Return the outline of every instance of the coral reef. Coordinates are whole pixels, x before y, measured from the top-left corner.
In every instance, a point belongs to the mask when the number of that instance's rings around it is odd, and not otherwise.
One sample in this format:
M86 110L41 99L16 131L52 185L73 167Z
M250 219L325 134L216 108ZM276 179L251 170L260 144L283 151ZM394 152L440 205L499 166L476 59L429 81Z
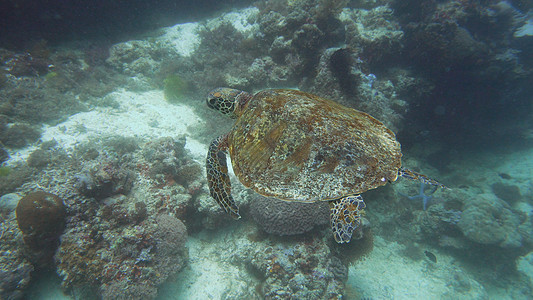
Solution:
M33 125L45 122L52 123L62 119L65 115L69 115L87 109L89 103L95 100L95 97L102 97L116 87L116 82L122 82L122 78L109 68L105 69L100 65L88 66L78 51L68 48L51 49L43 42L30 43L30 47L21 53L0 49L0 63L12 71L6 76L2 76L3 82L0 91L2 98L0 105L0 118L6 116L10 123L19 123Z
M2 163L8 159L9 159L9 155L8 152L4 149L3 144L2 146L0 142L0 163Z
M158 287L170 276L180 271L188 260L186 247L187 231L185 226L176 216L184 217L196 221L193 200L207 192L203 190L203 171L184 147L185 139L163 139L145 143L140 147L137 139L114 136L106 137L99 136L98 140L84 142L74 149L64 149L54 141L44 142L30 156L28 162L31 166L32 175L24 186L19 180L15 187L22 191L44 188L62 197L68 208L66 227L58 248L47 245L45 237L38 241L50 259L53 253L65 292L83 297L101 297L105 299L150 299L156 297ZM25 260L29 258L39 269L42 265L31 251L27 251L19 258L11 255L12 263L3 265L11 276L5 280L7 285L20 280L19 288L6 287L6 291L22 293L29 280L29 274L19 272L17 268L34 268ZM28 228L39 228L45 230L50 226L39 225L34 222L46 222L47 218L23 218L19 212L26 201L21 200L18 211L19 222L27 243ZM2 215L13 209L12 199L18 199L16 194L2 196ZM20 176L19 166L15 166L3 179L0 184L13 181ZM19 257L22 253L8 247L16 247L16 243L10 243L4 248ZM18 246L22 245L22 233L20 239ZM28 220L35 221L29 225Z
M462 262L474 263L493 290L503 286L515 296L530 290L524 282L531 280L531 246L533 242L530 172L521 177L512 172L496 174L483 170L477 176L461 164L472 159L471 144L490 152L490 144L530 146L530 132L532 52L530 1L478 1L464 0L424 1L268 0L255 3L249 8L231 11L203 21L172 26L148 33L149 37L130 41L76 42L77 49L27 39L14 50L0 49L0 180L0 299L22 298L32 270L41 267L28 250L45 241L31 240L27 223L18 228L13 210L20 196L41 189L61 197L67 208L66 226L56 258L65 291L78 298L154 298L162 282L182 269L187 261L186 232L198 238L200 252L211 246L211 257L239 269L241 280L226 289L226 298L343 298L348 265L373 249L373 235L384 244L401 240L402 252L386 252L388 256L400 254L421 263L428 273L446 264L451 287L463 296L478 288L466 269L459 269ZM318 227L328 220L327 203L310 204L292 203L262 198L236 184L232 187L236 202L241 206L244 220L234 225L210 197L205 185L203 160L189 153L187 143L208 143L213 137L228 131L230 124L215 116L188 130L190 136L143 140L133 138L101 136L68 150L53 142L38 143L42 132L75 113L101 106L113 113L123 104L106 95L118 87L131 92L163 89L168 100L180 96L201 115L205 111L203 95L216 86L229 86L253 92L267 88L297 87L369 113L395 131L403 144L409 167L432 165L450 182L454 192L425 195L423 186L404 187L400 184L364 194L373 231L366 231L363 239L342 247L332 244L329 232ZM423 139L424 149L418 150L427 161L408 160ZM221 230L230 226L255 234L228 234ZM28 160L13 163L26 152L13 151L30 146ZM424 258L425 248L439 258L436 264ZM434 202L429 207L401 196L403 192L412 199ZM250 215L268 235L256 230L256 225L246 220ZM317 227L312 234L287 237L273 236L300 234ZM75 134L84 135L88 129L81 123ZM513 261L526 280L517 280ZM50 258L56 247L44 246ZM44 23L62 21L53 17ZM364 277L353 280L364 284Z
M474 145L483 144L485 139L494 140L495 136L510 143L519 137L509 135L509 126L514 128L524 126L521 122L526 116L522 113L523 109L529 109L531 104L526 101L529 88L514 88L522 85L531 72L531 62L522 60L517 48L525 47L513 42L513 34L523 15L506 2L492 3L485 3L477 1L445 1L441 3L432 1L422 4L411 1L394 1L392 7L396 9L398 18L405 34L402 53L405 59L416 68L417 77L424 78L436 86L430 96L420 100L416 110L411 110L410 118L417 118L414 123L449 139L448 143L460 143ZM494 132L489 139L486 133L486 129ZM459 110L462 116L469 115L467 119L458 116ZM410 128L408 132L413 132L417 128ZM483 113L477 108L484 107ZM456 91L461 91L459 97ZM478 126L471 126L474 122Z
M36 129L29 125L24 123L15 123L8 127L5 130L0 137L0 142L4 144L6 147L13 148L21 148L25 146L38 140L40 136L40 132Z
M256 194L250 201L250 214L254 219L267 233L279 235L292 235L301 234L310 231L316 226L327 224L329 223L329 208L328 203L324 202L314 203L308 203L288 202L276 199L263 197Z
M365 65L370 68L378 67L389 64L398 57L402 49L403 32L393 13L393 10L387 6L378 6L371 9L344 9L340 15L340 18L347 29L346 36L346 43L350 48L358 50L360 59L364 61Z
M18 166L10 168L9 174L7 174L1 178L0 183L0 194L5 194L13 192L23 184L28 181L32 180L32 172L30 168L26 166L22 165L23 166Z
M63 288L70 293L87 297L94 294L99 295L104 299L153 299L157 294L157 287L171 275L179 271L186 263L188 254L185 244L187 236L185 225L175 217L165 214L147 216L142 205L137 205L132 209L127 208L127 199L117 200L115 204L102 205L92 208L92 216L83 216L88 220L79 220L76 226L66 231L56 257L59 273L63 279Z
M8 60L5 63L8 72L12 75L17 77L26 76L36 76L45 75L53 67L52 63L48 57L48 51L44 49L45 45L39 46L39 47L46 51L40 51L41 53L34 52L35 54L32 53L16 54Z
M44 142L40 144L39 148L30 154L27 160L27 166L38 169L42 169L51 164L56 163L61 160L66 160L66 154L57 146L57 142L54 140Z
M9 175L10 171L11 173L11 168L7 167L8 166L3 166L1 167L0 168L0 177Z
M462 217L462 205L456 207L450 205L453 201L435 203L427 209L427 213L423 214L417 214L415 221L420 227L420 231L425 239L429 242L437 244L441 247L455 249L466 249L469 244L469 242L462 233L458 225Z
M340 244L331 242L330 247L332 253L336 257L345 265L351 265L355 264L359 260L363 259L373 251L374 247L374 235L367 220L363 218L363 227L355 233L359 236L356 236L357 240L353 242L345 244Z
M128 168L128 164L111 158L107 159L101 159L99 160L86 162L81 172L76 177L79 181L75 184L81 194L100 200L116 194L127 194L132 187L136 175Z
M396 84L389 80L385 80L381 78L383 66L395 65L389 62L397 58L402 48L403 32L398 23L394 21L391 10L383 5L370 10L346 8L337 12L337 17L346 29L346 33L342 35L346 46L329 48L317 54L320 58L314 69L315 76L309 76L298 84L300 88L337 101L349 106L365 111L383 122L395 132L402 128L401 118L407 111L407 102L398 97ZM377 76L371 72L376 72Z
M0 299L23 299L25 291L30 284L31 274L35 268L27 258L23 250L24 248L22 233L18 228L16 220L13 214L6 213L4 210L0 210Z
M261 295L266 298L279 299L291 298L296 299L335 299L343 296L344 284L347 278L348 271L346 266L336 257L332 255L329 248L319 239L313 239L301 243L291 242L265 246L265 250L256 252L252 257L246 258L246 263L250 264L263 278L263 283L261 289Z
M109 65L119 70L125 74L133 76L137 76L141 74L147 75L151 74L155 71L156 63L152 56L155 50L151 42L143 41L128 41L130 42L121 43L111 46L109 56L106 61Z
M368 56L373 55L365 64L386 61L388 57L396 56L401 47L399 43L403 35L397 24L390 21L391 10L381 7L368 12L362 9L342 9L348 1L321 1L317 4L313 1L274 1L257 2L258 8L245 9L235 13L224 14L205 23L185 24L165 29L165 34L157 37L155 43L148 43L144 41L130 41L112 46L108 64L129 75L135 75L142 79L160 87L167 76L176 75L187 79L189 92L204 92L216 86L230 86L250 91L265 87L296 86L308 90L314 86L313 79L320 69L317 67L325 49L346 43L357 58L364 51ZM342 83L345 97L352 98L356 97L357 77L352 75L342 78L346 72L336 75L337 79ZM321 89L316 89L325 95L332 89L326 85ZM151 81L147 76L155 73L160 83ZM188 38L180 40L175 39L178 33ZM385 19L379 25L370 26L377 20ZM379 29L382 24L387 24L387 30ZM345 27L352 28L349 34L345 34ZM337 65L343 65L343 60L338 60ZM350 68L353 64L342 66ZM364 24L357 28L362 20ZM331 80L335 81L335 77L331 76Z
M202 185L198 181L199 177L203 175L203 171L200 165L189 157L185 148L186 140L185 136L177 139L169 138L163 138L151 141L143 149L143 155L146 161L150 162L148 173L151 178L162 185L170 185L175 182L186 188L197 189Z
M317 68L317 73L313 80L304 86L311 92L330 99L336 99L341 100L346 99L343 104L348 104L349 101L354 101L358 96L357 86L360 79L359 74L355 74L356 60L355 54L348 48L328 48L321 55Z

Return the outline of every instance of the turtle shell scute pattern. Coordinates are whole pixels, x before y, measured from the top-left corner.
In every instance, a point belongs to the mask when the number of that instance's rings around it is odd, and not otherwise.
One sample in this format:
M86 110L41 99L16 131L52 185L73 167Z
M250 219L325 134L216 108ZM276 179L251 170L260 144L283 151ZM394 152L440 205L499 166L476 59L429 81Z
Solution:
M289 201L311 202L332 200L348 194L358 194L396 180L401 163L401 150L393 132L388 129L380 122L367 114L314 95L294 90L266 90L258 93L250 100L228 135L229 151L235 173L243 184L261 194Z

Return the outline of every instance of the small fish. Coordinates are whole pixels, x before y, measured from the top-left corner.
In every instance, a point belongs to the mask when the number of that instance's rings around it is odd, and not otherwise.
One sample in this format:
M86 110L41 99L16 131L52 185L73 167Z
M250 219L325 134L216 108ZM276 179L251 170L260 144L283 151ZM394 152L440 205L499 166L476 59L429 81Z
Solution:
M424 251L425 255L429 258L428 259L435 263L437 262L437 259L435 255L429 251L425 250L427 251Z
M505 173L501 172L503 173L498 173L499 176L503 179L510 179L512 178L509 174Z

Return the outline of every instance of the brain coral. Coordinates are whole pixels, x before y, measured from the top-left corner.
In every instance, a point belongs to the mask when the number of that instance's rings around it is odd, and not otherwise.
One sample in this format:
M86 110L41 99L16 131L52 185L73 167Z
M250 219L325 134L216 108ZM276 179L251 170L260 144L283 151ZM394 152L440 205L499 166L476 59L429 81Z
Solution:
M24 242L32 251L34 256L32 260L39 263L45 263L50 262L57 246L59 237L64 230L66 211L62 199L56 195L41 191L37 191L28 194L20 200L16 208L16 213L18 225L24 235Z
M496 244L502 247L519 247L522 243L522 237L516 229L519 227L520 223L519 217L511 211L509 205L491 194L482 194L467 202L461 216L458 225L462 232L470 240L482 244Z
M255 221L267 232L271 234L284 235L292 235L304 233L312 230L315 225L319 225L327 223L329 219L329 209L327 203L310 203L288 202L275 199L258 196L252 200L250 207L251 214Z
M64 228L65 222L65 208L62 200L56 195L41 191L37 191L28 194L19 201L16 210L17 220L20 230L26 235L40 236L42 237L60 234Z

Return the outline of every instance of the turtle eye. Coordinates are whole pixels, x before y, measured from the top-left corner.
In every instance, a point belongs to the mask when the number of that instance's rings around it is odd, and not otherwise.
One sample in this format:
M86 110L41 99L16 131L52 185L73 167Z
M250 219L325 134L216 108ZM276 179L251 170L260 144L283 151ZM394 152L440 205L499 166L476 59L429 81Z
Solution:
M218 103L220 103L220 99L218 98L208 98L207 101L208 108L209 107L213 109L217 109L218 110L219 108L217 104Z

